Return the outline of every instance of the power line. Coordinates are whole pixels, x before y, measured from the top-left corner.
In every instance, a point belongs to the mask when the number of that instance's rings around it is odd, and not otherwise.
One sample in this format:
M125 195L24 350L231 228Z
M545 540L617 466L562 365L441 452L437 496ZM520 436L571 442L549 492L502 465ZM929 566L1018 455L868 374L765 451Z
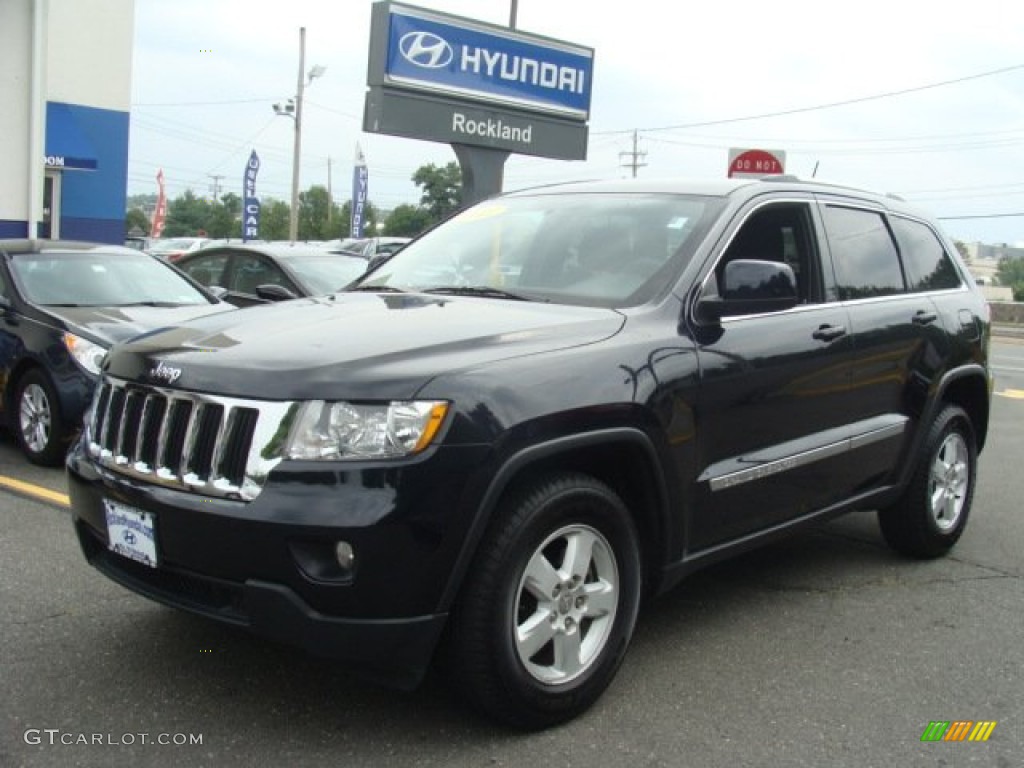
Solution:
M267 103L271 102L275 97L271 96L269 97L242 99L211 101L168 102L162 103L135 103L131 104L131 108L151 108L174 107L199 106L214 106L264 102Z
M683 124L639 129L646 132L678 130L757 120L828 109L910 94L923 91L1006 73L1015 70L1024 69L1024 63L1007 67L920 86L834 102L752 115ZM597 134L628 133L628 129L617 131L593 132Z

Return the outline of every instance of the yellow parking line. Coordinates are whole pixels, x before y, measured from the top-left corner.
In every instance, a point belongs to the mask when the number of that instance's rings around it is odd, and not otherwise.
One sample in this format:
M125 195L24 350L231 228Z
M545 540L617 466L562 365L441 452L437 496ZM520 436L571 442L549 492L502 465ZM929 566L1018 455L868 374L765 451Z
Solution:
M994 394L1001 396L1014 399L1024 399L1024 390L1014 389L1007 389Z
M0 486L5 487L23 494L61 505L66 507L70 505L69 497L65 494L60 493L38 486L20 481L10 477L0 476Z

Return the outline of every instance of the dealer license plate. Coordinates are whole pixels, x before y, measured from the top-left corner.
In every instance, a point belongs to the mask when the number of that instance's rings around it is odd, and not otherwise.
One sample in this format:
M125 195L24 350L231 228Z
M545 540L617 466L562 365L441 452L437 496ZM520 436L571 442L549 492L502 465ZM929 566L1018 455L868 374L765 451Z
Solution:
M109 549L118 554L152 567L157 567L157 554L155 536L155 516L150 513L106 499L103 499L109 544Z

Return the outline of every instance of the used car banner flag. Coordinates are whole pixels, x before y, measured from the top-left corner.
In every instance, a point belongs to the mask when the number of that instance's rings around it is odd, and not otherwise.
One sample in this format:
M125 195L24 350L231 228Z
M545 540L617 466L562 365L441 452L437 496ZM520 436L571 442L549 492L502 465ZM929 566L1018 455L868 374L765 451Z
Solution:
M260 166L260 162L257 154L254 149L251 153L245 169L243 185L244 190L243 205L242 241L259 239L260 201L256 195L255 186L256 179Z
M163 172L161 167L157 173L156 178L158 185L158 197L156 206L152 217L150 235L153 238L159 238L162 234L165 225L167 205Z
M368 171L361 147L357 143L355 157L352 181L352 194L350 236L354 238L363 238L365 212L368 190Z

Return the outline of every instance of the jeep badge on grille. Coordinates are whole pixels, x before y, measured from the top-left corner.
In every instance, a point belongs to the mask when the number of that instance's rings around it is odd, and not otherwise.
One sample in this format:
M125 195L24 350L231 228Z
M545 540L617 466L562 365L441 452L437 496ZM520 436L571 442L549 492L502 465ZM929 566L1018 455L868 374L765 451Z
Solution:
M162 360L149 370L149 377L155 380L165 382L168 384L174 384L182 374L182 369L166 365Z

